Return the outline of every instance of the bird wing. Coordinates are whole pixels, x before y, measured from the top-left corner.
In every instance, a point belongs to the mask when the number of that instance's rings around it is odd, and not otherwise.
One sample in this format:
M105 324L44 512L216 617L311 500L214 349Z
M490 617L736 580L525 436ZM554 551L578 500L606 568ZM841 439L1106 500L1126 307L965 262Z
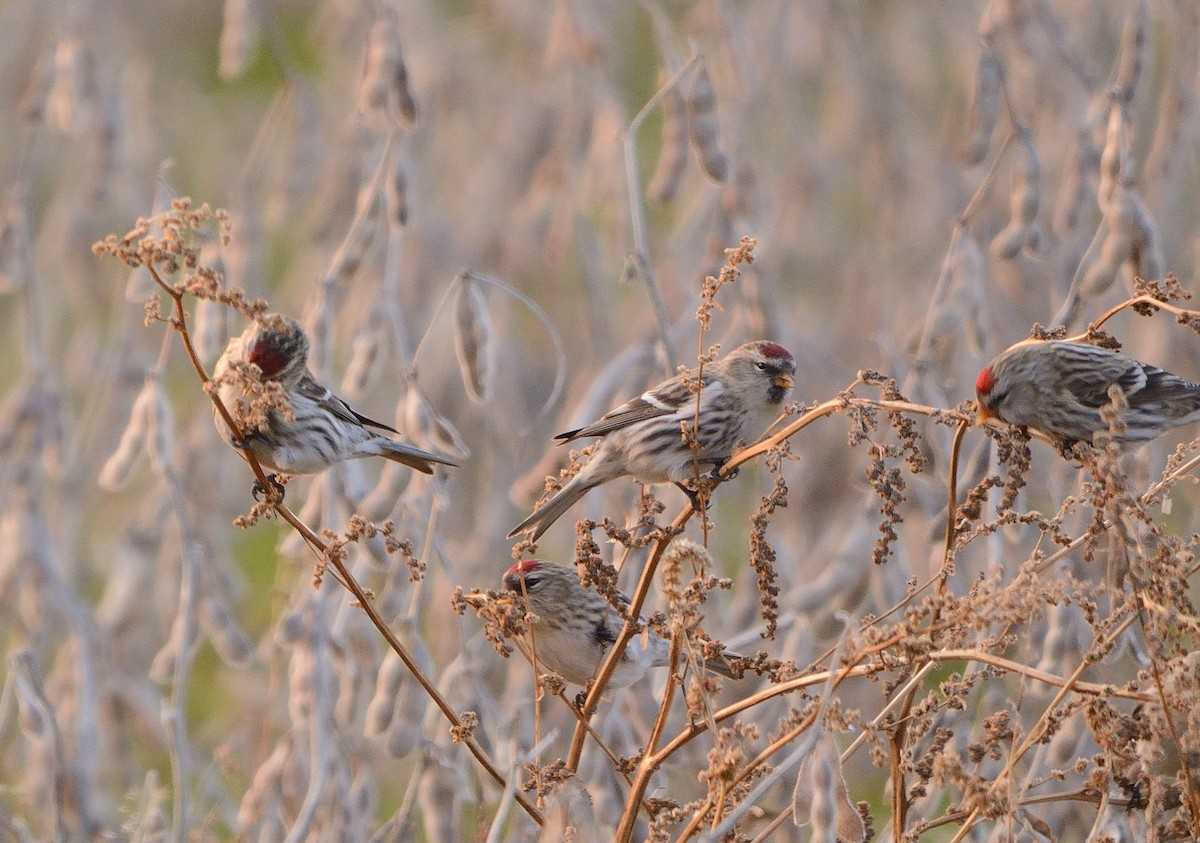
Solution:
M679 413L682 407L690 400L694 401L695 395L679 378L675 378L614 409L598 420L581 428L561 433L553 438L565 443L584 437L598 437L643 421ZM721 388L719 382L705 383L704 391L706 398L712 398L709 394Z
M341 419L349 423L373 427L393 433L399 433L394 428L365 416L354 410L342 399L332 394L330 390L311 377L302 377L296 387L299 392L317 403L324 409Z
M1190 382L1156 367L1145 365L1141 384L1133 387L1122 384L1131 404L1136 405L1175 401L1187 397L1195 397L1200 390L1200 384Z

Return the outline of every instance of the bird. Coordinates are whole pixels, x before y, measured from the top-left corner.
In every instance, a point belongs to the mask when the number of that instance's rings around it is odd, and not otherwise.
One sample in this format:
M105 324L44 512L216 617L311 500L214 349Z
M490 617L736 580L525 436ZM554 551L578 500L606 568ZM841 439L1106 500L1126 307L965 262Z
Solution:
M1101 418L1100 408L1112 402L1107 390L1116 383L1123 391L1128 406L1120 415L1125 429L1117 438L1126 443L1146 442L1173 428L1200 419L1200 383L1189 381L1162 369L1123 354L1086 343L1064 340L1024 340L1001 353L979 373L976 383L978 420L997 419L1020 427L1037 430L1065 449L1077 442L1092 443L1093 433L1110 429L1108 423Z
M430 475L435 464L455 466L453 461L393 439L378 432L399 433L391 427L358 413L316 380L308 368L309 339L297 320L280 314L267 314L250 323L240 336L231 339L215 365L213 378L218 396L241 429L244 439L237 441L214 402L214 422L221 437L233 447L250 451L267 471L291 474L314 474L342 461L379 455ZM266 406L246 380L257 376L261 384L278 384L292 415L278 406Z
M591 424L555 436L563 444L592 436L599 440L583 467L541 507L509 532L509 539L531 529L533 542L590 489L622 476L632 476L644 484L673 483L685 491L696 506L695 494L684 484L695 478L697 464L718 470L739 444L761 434L779 413L784 400L794 385L795 362L790 351L772 341L747 342L703 368L697 414L696 369L676 376L616 408ZM697 451L686 442L682 430L698 418Z
M600 668L607 650L616 640L624 621L604 597L591 588L584 588L575 568L555 562L531 559L513 564L502 576L502 585L507 599L525 607L535 618L517 643L526 655L548 670L577 685L585 686ZM648 630L629 641L610 679L607 687L622 688L632 684L652 669L670 664L670 641ZM728 660L742 658L726 651L722 657L704 660L704 668L728 678L735 678ZM618 600L624 609L629 605L628 596L618 592Z

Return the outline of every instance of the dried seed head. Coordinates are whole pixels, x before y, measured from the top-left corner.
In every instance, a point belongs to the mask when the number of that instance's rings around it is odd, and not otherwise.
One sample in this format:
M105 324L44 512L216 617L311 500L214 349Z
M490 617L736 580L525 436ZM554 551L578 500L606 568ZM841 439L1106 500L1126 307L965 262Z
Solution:
M986 156L1000 111L1002 79L1002 66L994 51L985 45L981 50L976 70L975 95L972 111L973 121L972 131L965 145L963 156L967 164L974 165L980 163Z
M705 66L701 65L686 98L689 138L705 174L714 181L722 184L728 176L728 161L719 144L719 128L716 110L715 92Z
M454 306L455 328L455 347L461 375L469 397L477 403L482 404L490 400L495 363L492 322L488 311L487 302L477 278L469 272L462 272L457 279L458 287Z

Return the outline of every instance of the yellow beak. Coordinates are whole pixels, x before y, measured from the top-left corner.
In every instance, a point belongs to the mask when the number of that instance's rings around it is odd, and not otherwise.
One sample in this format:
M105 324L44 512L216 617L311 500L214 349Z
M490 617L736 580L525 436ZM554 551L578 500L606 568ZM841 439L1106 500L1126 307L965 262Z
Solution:
M780 373L773 378L773 384L779 388L788 389L792 388L794 385L794 381L792 377L785 373Z
M993 420L1000 421L999 417L994 408L986 407L977 402L977 424L984 427L988 421Z

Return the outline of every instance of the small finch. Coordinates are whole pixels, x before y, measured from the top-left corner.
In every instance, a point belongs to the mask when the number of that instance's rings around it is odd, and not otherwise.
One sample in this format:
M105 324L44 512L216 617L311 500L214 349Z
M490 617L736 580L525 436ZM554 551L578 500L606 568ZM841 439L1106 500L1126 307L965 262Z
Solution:
M532 646L529 633L517 642L528 657L534 651L539 665L575 684L584 685L598 672L608 647L614 643L624 621L605 598L593 590L583 588L575 568L557 563L537 560L526 560L513 565L503 574L502 585L519 605L524 604L537 619L531 624ZM635 682L651 669L670 664L670 641L647 630L629 642L609 682L609 688L623 688ZM727 651L725 657L705 660L704 668L728 678L735 678L726 659L741 658ZM624 608L628 606L629 599L622 593L619 598Z
M271 313L250 324L239 337L231 339L213 369L220 399L242 429L246 441L237 443L214 403L213 412L216 426L223 439L236 448L248 448L266 470L291 474L309 474L321 471L339 461L379 455L425 473L432 473L433 464L456 465L449 460L386 437L370 428L397 433L393 428L359 414L314 379L306 364L310 344L300 324L294 319ZM237 381L257 374L243 364L253 364L262 383L278 383L294 417L289 420L282 409L270 408L253 420L254 411L246 405L251 395Z
M1126 430L1119 438L1126 442L1148 441L1175 427L1200 419L1200 385L1128 356L1088 344L1065 341L1028 341L1020 342L1000 354L983 369L976 381L978 415L981 421L994 417L1014 425L1038 430L1066 448L1077 441L1091 443L1094 432L1109 429L1099 410L1111 402L1108 389L1114 383L1122 389L1128 405L1121 417Z
M587 437L600 438L584 467L542 506L509 533L509 539L531 528L535 542L565 511L592 488L622 476L632 476L644 484L675 483L694 501L694 495L685 483L695 476L695 464L716 469L729 459L735 447L761 434L777 415L786 396L794 384L795 363L790 352L776 343L761 341L740 346L722 358L704 367L699 401L697 451L690 447L683 434L697 416L697 396L687 382L696 383L695 369L676 376L609 412L598 421L554 437L564 443Z

